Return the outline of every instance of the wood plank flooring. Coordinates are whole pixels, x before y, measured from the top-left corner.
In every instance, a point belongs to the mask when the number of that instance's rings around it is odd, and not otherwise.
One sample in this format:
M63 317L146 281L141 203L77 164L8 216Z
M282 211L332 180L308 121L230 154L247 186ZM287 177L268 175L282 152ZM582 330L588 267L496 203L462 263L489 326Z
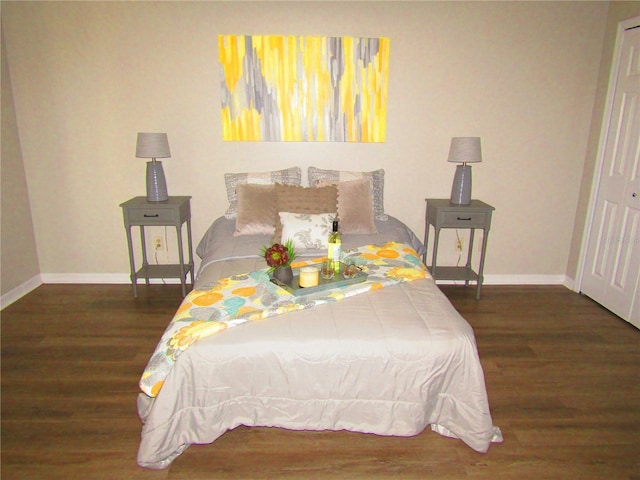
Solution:
M165 471L146 470L135 465L140 429L136 408L137 380L159 338L181 299L179 285L140 287L140 298L134 300L128 285L44 285L1 312L1 479L335 479L640 479L640 332L587 298L559 286L484 286L482 301L474 300L475 288L444 286L443 290L475 330L495 424L503 430L504 443L493 445L487 454L477 454L460 441L444 438L428 430L412 438L383 437L347 432L297 432L278 429L240 427L225 434L212 445L192 446Z

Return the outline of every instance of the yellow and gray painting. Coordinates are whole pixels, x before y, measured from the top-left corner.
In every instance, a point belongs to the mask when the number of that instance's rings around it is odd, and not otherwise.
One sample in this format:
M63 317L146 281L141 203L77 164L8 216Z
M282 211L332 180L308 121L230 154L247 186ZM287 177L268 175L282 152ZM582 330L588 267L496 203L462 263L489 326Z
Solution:
M389 38L375 38L259 35L219 35L219 58L221 70L221 91L223 139L229 141L303 141L385 142L389 56Z

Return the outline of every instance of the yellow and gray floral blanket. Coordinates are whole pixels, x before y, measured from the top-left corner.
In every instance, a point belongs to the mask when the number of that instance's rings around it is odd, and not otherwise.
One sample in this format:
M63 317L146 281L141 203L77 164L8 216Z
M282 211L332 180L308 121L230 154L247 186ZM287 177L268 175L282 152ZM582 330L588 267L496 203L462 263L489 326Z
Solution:
M215 286L206 290L194 290L186 296L163 335L145 369L139 383L141 390L150 397L155 397L163 386L164 381L180 354L196 341L230 327L257 320L339 300L399 283L425 278L430 276L415 250L407 245L393 242L382 245L369 245L344 252L360 264L369 276L364 282L340 287L302 296L295 296L286 290L271 283L267 269L221 279ZM296 268L317 263L323 260L319 258L296 262L292 267Z

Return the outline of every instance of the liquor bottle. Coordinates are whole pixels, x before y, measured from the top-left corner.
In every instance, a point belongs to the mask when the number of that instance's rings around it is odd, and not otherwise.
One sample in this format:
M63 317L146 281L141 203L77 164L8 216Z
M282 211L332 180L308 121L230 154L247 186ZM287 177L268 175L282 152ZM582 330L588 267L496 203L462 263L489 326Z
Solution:
M329 236L328 241L328 258L334 261L334 269L335 273L340 273L341 242L341 235L339 229L338 221L334 219L332 228L332 232Z

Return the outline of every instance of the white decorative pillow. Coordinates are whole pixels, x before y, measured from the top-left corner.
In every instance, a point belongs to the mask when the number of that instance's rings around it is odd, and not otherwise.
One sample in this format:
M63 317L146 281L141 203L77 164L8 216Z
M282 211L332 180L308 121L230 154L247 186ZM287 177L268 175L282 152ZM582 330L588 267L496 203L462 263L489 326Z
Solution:
M384 212L384 169L367 172L332 170L320 169L312 166L308 168L308 177L309 185L313 187L318 186L320 182L336 183L341 182L350 181L362 178L370 178L372 187L372 201L375 219L386 221L388 217Z
M311 214L303 213L279 212L280 220L282 224L282 231L281 242L283 243L291 239L295 249L324 249L328 248L328 238L332 230L332 224L336 214L334 213Z
M257 184L266 185L278 183L289 185L301 185L301 169L298 167L291 167L291 168L275 171L258 172L236 173L225 173L225 182L229 206L225 214L226 218L231 219L237 217L237 186L241 184Z

